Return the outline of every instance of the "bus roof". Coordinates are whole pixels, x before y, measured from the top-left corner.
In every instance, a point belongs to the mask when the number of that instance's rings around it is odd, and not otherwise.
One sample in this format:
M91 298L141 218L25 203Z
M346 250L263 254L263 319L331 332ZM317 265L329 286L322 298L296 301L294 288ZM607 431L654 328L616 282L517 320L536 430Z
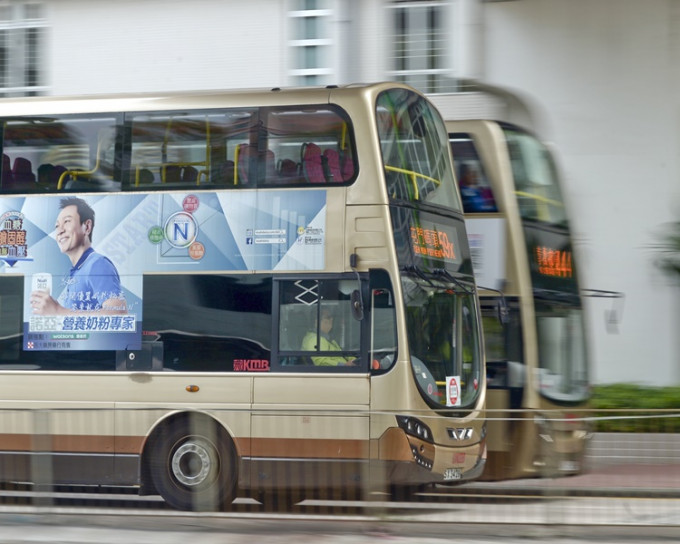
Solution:
M253 107L290 105L304 103L315 104L332 103L344 95L355 95L364 92L375 96L386 89L395 87L412 89L404 84L392 82L317 87L240 89L208 90L112 94L27 97L0 99L0 117L10 117L32 115L83 113L89 112L146 111L155 111L185 109L204 109L230 107Z

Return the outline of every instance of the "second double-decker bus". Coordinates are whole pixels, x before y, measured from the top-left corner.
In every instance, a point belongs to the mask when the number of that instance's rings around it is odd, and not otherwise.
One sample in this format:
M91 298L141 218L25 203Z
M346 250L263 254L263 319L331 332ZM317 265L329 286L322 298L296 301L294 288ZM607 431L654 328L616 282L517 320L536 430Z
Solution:
M138 486L140 494L158 494L179 510L225 508L238 494L267 494L283 489L399 489L439 482L460 482L479 477L485 464L484 367L480 312L461 204L442 118L424 96L404 85L385 83L359 86L150 95L0 100L3 167L0 182L0 475L1 481Z
M588 349L578 272L558 171L549 149L530 133L512 124L482 120L446 121L465 212L482 308L487 362L488 460L483 479L497 479L575 474L581 470L589 431L585 411L589 397Z

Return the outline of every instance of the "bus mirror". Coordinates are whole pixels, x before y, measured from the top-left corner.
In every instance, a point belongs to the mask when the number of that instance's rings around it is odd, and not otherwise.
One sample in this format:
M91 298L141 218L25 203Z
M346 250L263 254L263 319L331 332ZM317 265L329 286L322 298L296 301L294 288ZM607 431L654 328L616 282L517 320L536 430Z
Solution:
M360 291L358 289L351 292L351 302L352 314L355 319L359 321L363 319L364 312L362 299Z
M509 321L509 312L508 307L503 296L498 299L498 317L499 321L502 325L506 325Z

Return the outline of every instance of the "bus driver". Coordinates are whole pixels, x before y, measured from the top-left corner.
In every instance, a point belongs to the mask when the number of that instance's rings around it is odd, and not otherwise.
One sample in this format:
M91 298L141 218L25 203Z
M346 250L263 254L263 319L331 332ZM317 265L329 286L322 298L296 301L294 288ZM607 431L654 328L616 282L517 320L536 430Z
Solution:
M314 329L307 332L302 341L301 349L307 351L317 351L321 352L332 351L342 351L340 345L329 336L333 326L333 315L329 309L321 309L320 323L315 323ZM356 366L357 362L354 357L336 356L329 356L313 356L311 358L315 366ZM319 344L317 347L317 328L319 329L318 333Z

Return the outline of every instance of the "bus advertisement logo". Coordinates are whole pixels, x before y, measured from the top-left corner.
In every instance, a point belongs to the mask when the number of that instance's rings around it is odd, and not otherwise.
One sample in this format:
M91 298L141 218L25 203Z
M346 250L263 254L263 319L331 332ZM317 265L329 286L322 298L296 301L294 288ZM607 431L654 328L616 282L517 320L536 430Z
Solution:
M320 227L315 227L309 226L305 227L301 226L297 229L298 236L297 241L298 244L309 245L322 245L324 242L324 229Z
M198 233L198 227L194 218L191 214L184 212L177 212L169 217L165 225L164 231L166 239L174 248L182 249L191 245L195 240Z
M24 260L31 260L28 256L27 235L24 226L24 217L22 213L15 211L11 211L4 214L0 218L0 259L5 261L9 266L13 266L17 261Z
M233 362L233 370L236 372L267 372L270 370L269 361L262 359L235 359Z

